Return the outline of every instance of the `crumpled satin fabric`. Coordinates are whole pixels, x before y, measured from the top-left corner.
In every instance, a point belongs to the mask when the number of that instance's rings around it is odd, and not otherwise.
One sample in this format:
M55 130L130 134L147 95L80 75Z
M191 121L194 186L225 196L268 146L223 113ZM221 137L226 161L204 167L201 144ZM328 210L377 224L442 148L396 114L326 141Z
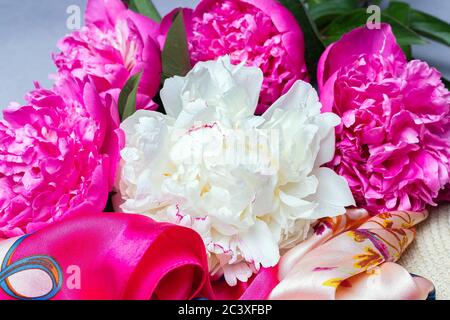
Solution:
M427 218L427 212L412 212L398 211L384 213L371 217L363 210L349 210L346 215L333 218L326 218L319 221L314 228L314 234L306 241L290 250L282 257L278 267L280 283L272 291L268 299L320 299L324 300L343 299L426 299L429 293L433 290L432 282L420 277L413 277L402 267L395 263L415 237L415 231L413 226Z
M426 213L388 213L371 218L354 209L345 216L320 220L311 238L286 253L276 267L263 269L247 283L241 283L231 288L223 281L210 281L206 253L201 237L196 232L186 228L165 223L158 223L144 216L115 213L88 214L72 216L30 235L0 241L0 299L76 300L167 299L185 300L195 298L261 300L268 298L279 299L424 299L432 288L430 281L420 278L412 278L406 270L394 263L415 235L412 226L426 218Z
M0 274L0 299L51 299L58 300L75 299L80 300L103 299L191 299L199 296L212 297L204 245L199 235L190 229L164 223L158 223L144 216L137 215L100 213L73 216L26 237L5 240L0 243L0 258L2 262Z

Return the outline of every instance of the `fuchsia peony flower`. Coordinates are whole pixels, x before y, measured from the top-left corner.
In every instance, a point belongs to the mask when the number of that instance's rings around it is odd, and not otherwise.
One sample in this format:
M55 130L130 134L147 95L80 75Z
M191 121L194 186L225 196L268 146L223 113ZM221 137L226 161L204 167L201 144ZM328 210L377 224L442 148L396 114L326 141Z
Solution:
M375 213L387 210L404 210L421 211L428 205L435 205L435 200L449 182L450 158L450 94L442 82L440 73L423 62L416 60L408 62L397 43L389 25L383 24L380 30L357 29L343 36L341 40L331 45L322 56L319 64L318 79L324 111L333 111L342 117L343 124L337 129L337 149L335 157L331 164L335 171L347 179L358 204Z
M110 93L116 100L129 77L143 71L143 75L139 86L138 97L138 108L152 109L157 106L151 101L159 89L161 73L162 71L160 49L155 40L159 31L159 27L157 23L128 9L120 0L88 0L86 15L86 25L79 31L74 32L62 40L59 45L61 52L54 55L54 60L59 72L69 72L80 80L88 76L92 78L98 91L102 93Z
M119 150L117 130L118 118L112 119L111 115L117 108L110 97L106 96L107 105L104 104L91 83L85 83L67 76L64 80L60 80L51 91L38 87L26 96L28 102L24 107L12 106L4 111L4 119L0 123L0 238L17 236L33 232L50 223L59 220L64 216L85 211L101 212L106 204L108 193L112 188Z
M193 65L200 61L216 60L220 56L230 55L232 63L237 64L244 62L249 66L256 66L263 71L264 79L258 107L256 113L261 114L281 96L289 90L296 80L307 80L307 71L304 59L304 43L303 34L292 13L275 0L202 0L194 11L185 8L185 19L189 36L189 44L191 59ZM174 12L164 18L161 24L161 32L164 36L170 27Z

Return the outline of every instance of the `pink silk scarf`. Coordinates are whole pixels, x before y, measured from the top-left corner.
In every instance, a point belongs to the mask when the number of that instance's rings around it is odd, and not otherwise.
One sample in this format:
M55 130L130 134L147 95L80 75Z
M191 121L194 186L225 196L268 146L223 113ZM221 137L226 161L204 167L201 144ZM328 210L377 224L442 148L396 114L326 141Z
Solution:
M427 217L425 213L394 212L382 214L372 218L358 210L350 210L347 215L335 218L322 219L315 226L315 232L308 240L295 247L285 254L277 267L263 269L247 283L241 283L234 287L228 287L223 280L211 281L209 277L207 258L202 240L197 233L189 229L165 223L158 223L144 216L115 213L87 214L70 217L30 235L0 241L0 299L53 300L75 299L80 300L101 299L174 299L181 300L197 298L216 299L246 299L250 300L271 299L425 299L433 285L427 280L417 277L411 277L408 272L395 263L414 237L413 226Z
M2 260L0 283L0 299L88 299L191 299L199 296L212 297L212 292L210 287L204 246L200 237L192 230L165 223L157 223L144 216L135 215L103 213L70 217L26 237L9 239L0 243L0 260Z
M413 240L415 236L414 226L427 218L427 213L408 212L400 211L384 213L371 217L363 210L348 210L347 215L322 219L315 226L314 234L306 241L287 252L282 258L279 264L279 272L278 276L281 281L270 294L269 299L396 299L426 299L429 293L434 289L431 282L420 277L413 277L403 268L395 263Z

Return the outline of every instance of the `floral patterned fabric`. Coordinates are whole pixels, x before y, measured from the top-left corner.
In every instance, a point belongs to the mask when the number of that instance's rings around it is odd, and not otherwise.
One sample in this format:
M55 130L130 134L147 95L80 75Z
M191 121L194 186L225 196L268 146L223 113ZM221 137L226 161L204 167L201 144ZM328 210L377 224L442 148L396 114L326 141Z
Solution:
M279 265L279 277L281 281L274 289L270 295L270 299L426 299L428 295L433 289L433 285L427 280L420 277L413 277L404 269L395 263L415 237L414 226L427 218L427 212L413 212L399 211L383 213L373 217L363 210L349 210L346 215L333 218L326 218L319 221L314 228L314 233L307 241L292 249L283 256Z

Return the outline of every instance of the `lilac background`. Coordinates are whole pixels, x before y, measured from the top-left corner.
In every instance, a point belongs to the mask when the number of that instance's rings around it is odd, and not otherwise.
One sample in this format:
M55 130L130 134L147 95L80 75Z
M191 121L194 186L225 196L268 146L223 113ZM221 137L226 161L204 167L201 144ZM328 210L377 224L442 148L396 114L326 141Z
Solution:
M57 40L70 31L66 26L66 20L68 16L65 11L69 5L79 5L84 12L85 0L0 0L0 109L8 105L10 101L23 102L23 95L33 87L33 81L37 80L43 85L48 87L52 84L47 75L55 71L49 54L55 50ZM436 67L450 79L450 48L436 43L431 43L427 45L414 48L414 56L427 61L432 65ZM407 0L414 7L433 14L445 20L450 22L450 0ZM195 6L198 0L152 0L162 15L179 6Z

